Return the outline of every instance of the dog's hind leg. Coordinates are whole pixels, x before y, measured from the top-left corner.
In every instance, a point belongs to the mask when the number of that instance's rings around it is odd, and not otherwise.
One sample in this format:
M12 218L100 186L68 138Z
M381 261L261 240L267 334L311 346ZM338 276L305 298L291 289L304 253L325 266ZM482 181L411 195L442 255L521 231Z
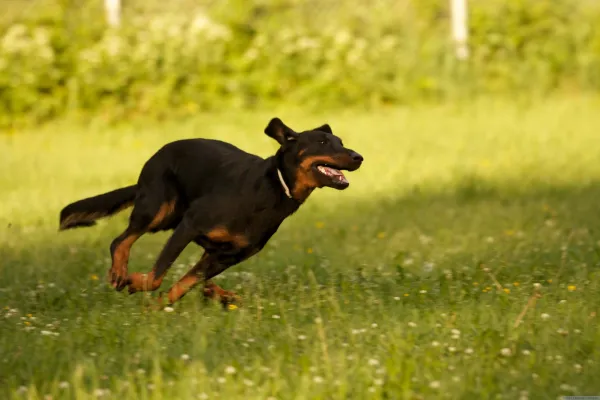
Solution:
M128 262L132 245L144 234L145 230L143 229L136 229L131 223L127 229L112 242L110 248L112 261L112 265L109 271L109 280L113 287L117 288L121 286L128 274Z
M128 274L128 262L132 245L145 233L158 231L173 218L176 202L176 194L167 192L170 196L166 200L164 197L158 198L153 193L165 193L164 185L156 185L152 189L141 193L136 199L134 207L129 220L129 227L111 243L110 249L112 261L112 265L109 271L109 279L113 287L121 291L125 285L125 281Z

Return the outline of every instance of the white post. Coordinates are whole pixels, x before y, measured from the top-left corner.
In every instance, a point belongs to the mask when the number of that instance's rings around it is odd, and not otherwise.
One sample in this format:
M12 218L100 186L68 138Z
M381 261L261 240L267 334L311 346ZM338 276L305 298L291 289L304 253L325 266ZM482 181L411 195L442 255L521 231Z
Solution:
M120 25L121 13L121 0L104 0L105 5L107 22L111 26L115 27Z
M468 35L467 18L467 0L450 0L451 4L452 37L456 47L456 54L457 58L462 60L468 58L469 54L469 50L467 44Z

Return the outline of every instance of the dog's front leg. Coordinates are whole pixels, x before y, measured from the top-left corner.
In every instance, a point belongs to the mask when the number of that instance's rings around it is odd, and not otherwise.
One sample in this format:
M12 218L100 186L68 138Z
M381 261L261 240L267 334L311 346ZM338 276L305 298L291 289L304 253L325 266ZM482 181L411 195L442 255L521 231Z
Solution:
M238 303L242 300L235 293L224 290L212 282L211 279L229 268L257 253L258 249L244 248L233 254L221 254L217 253L213 254L205 253L199 262L169 290L168 297L169 304L172 304L183 297L187 292L199 283L204 282L204 294L206 297L218 299L224 304L228 304L234 302Z

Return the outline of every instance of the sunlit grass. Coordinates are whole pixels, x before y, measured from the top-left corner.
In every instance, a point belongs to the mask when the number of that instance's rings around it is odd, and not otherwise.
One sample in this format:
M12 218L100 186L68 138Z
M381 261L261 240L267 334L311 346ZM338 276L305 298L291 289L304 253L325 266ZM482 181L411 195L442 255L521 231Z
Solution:
M201 399L460 398L555 398L561 394L594 395L600 391L598 345L600 224L600 104L593 99L565 98L528 106L488 101L475 104L343 113L319 116L300 113L270 112L201 116L186 122L107 128L64 123L0 138L0 398L113 398ZM366 156L362 170L347 175L352 185L344 192L321 190L281 228L262 253L221 275L219 284L242 295L245 306L226 312L193 292L167 312L147 311L150 296L116 293L106 285L110 241L126 226L126 212L94 228L57 233L58 212L67 202L133 183L144 161L165 142L186 137L214 137L231 142L246 150L266 156L274 152L275 144L261 132L275 114L299 130L329 122L347 145ZM133 248L130 269L148 271L167 236L163 233L144 237ZM191 245L173 267L164 285L165 289L197 260L202 251Z

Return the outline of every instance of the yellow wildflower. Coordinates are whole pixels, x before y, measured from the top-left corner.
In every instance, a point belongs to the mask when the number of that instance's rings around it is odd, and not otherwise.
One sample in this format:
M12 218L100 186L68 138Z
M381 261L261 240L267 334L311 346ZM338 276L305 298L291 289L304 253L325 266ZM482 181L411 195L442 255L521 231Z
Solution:
M377 234L377 238L382 239L386 236L386 233L384 232L380 232Z
M229 304L228 307L229 310L236 310L238 307L234 304Z
M570 290L571 292L576 290L576 286L574 285L569 285L568 288L569 292Z
M317 222L315 225L317 229L319 229L323 228L325 224L322 222Z
M503 291L508 294L510 293L510 289L508 288L504 288Z
M90 279L93 280L97 280L99 279L97 275L93 274L94 275L91 275Z
M512 284L516 287L517 287L521 284L519 282L515 282Z
M313 249L312 248L308 248L307 251L308 254L312 254L313 253Z

